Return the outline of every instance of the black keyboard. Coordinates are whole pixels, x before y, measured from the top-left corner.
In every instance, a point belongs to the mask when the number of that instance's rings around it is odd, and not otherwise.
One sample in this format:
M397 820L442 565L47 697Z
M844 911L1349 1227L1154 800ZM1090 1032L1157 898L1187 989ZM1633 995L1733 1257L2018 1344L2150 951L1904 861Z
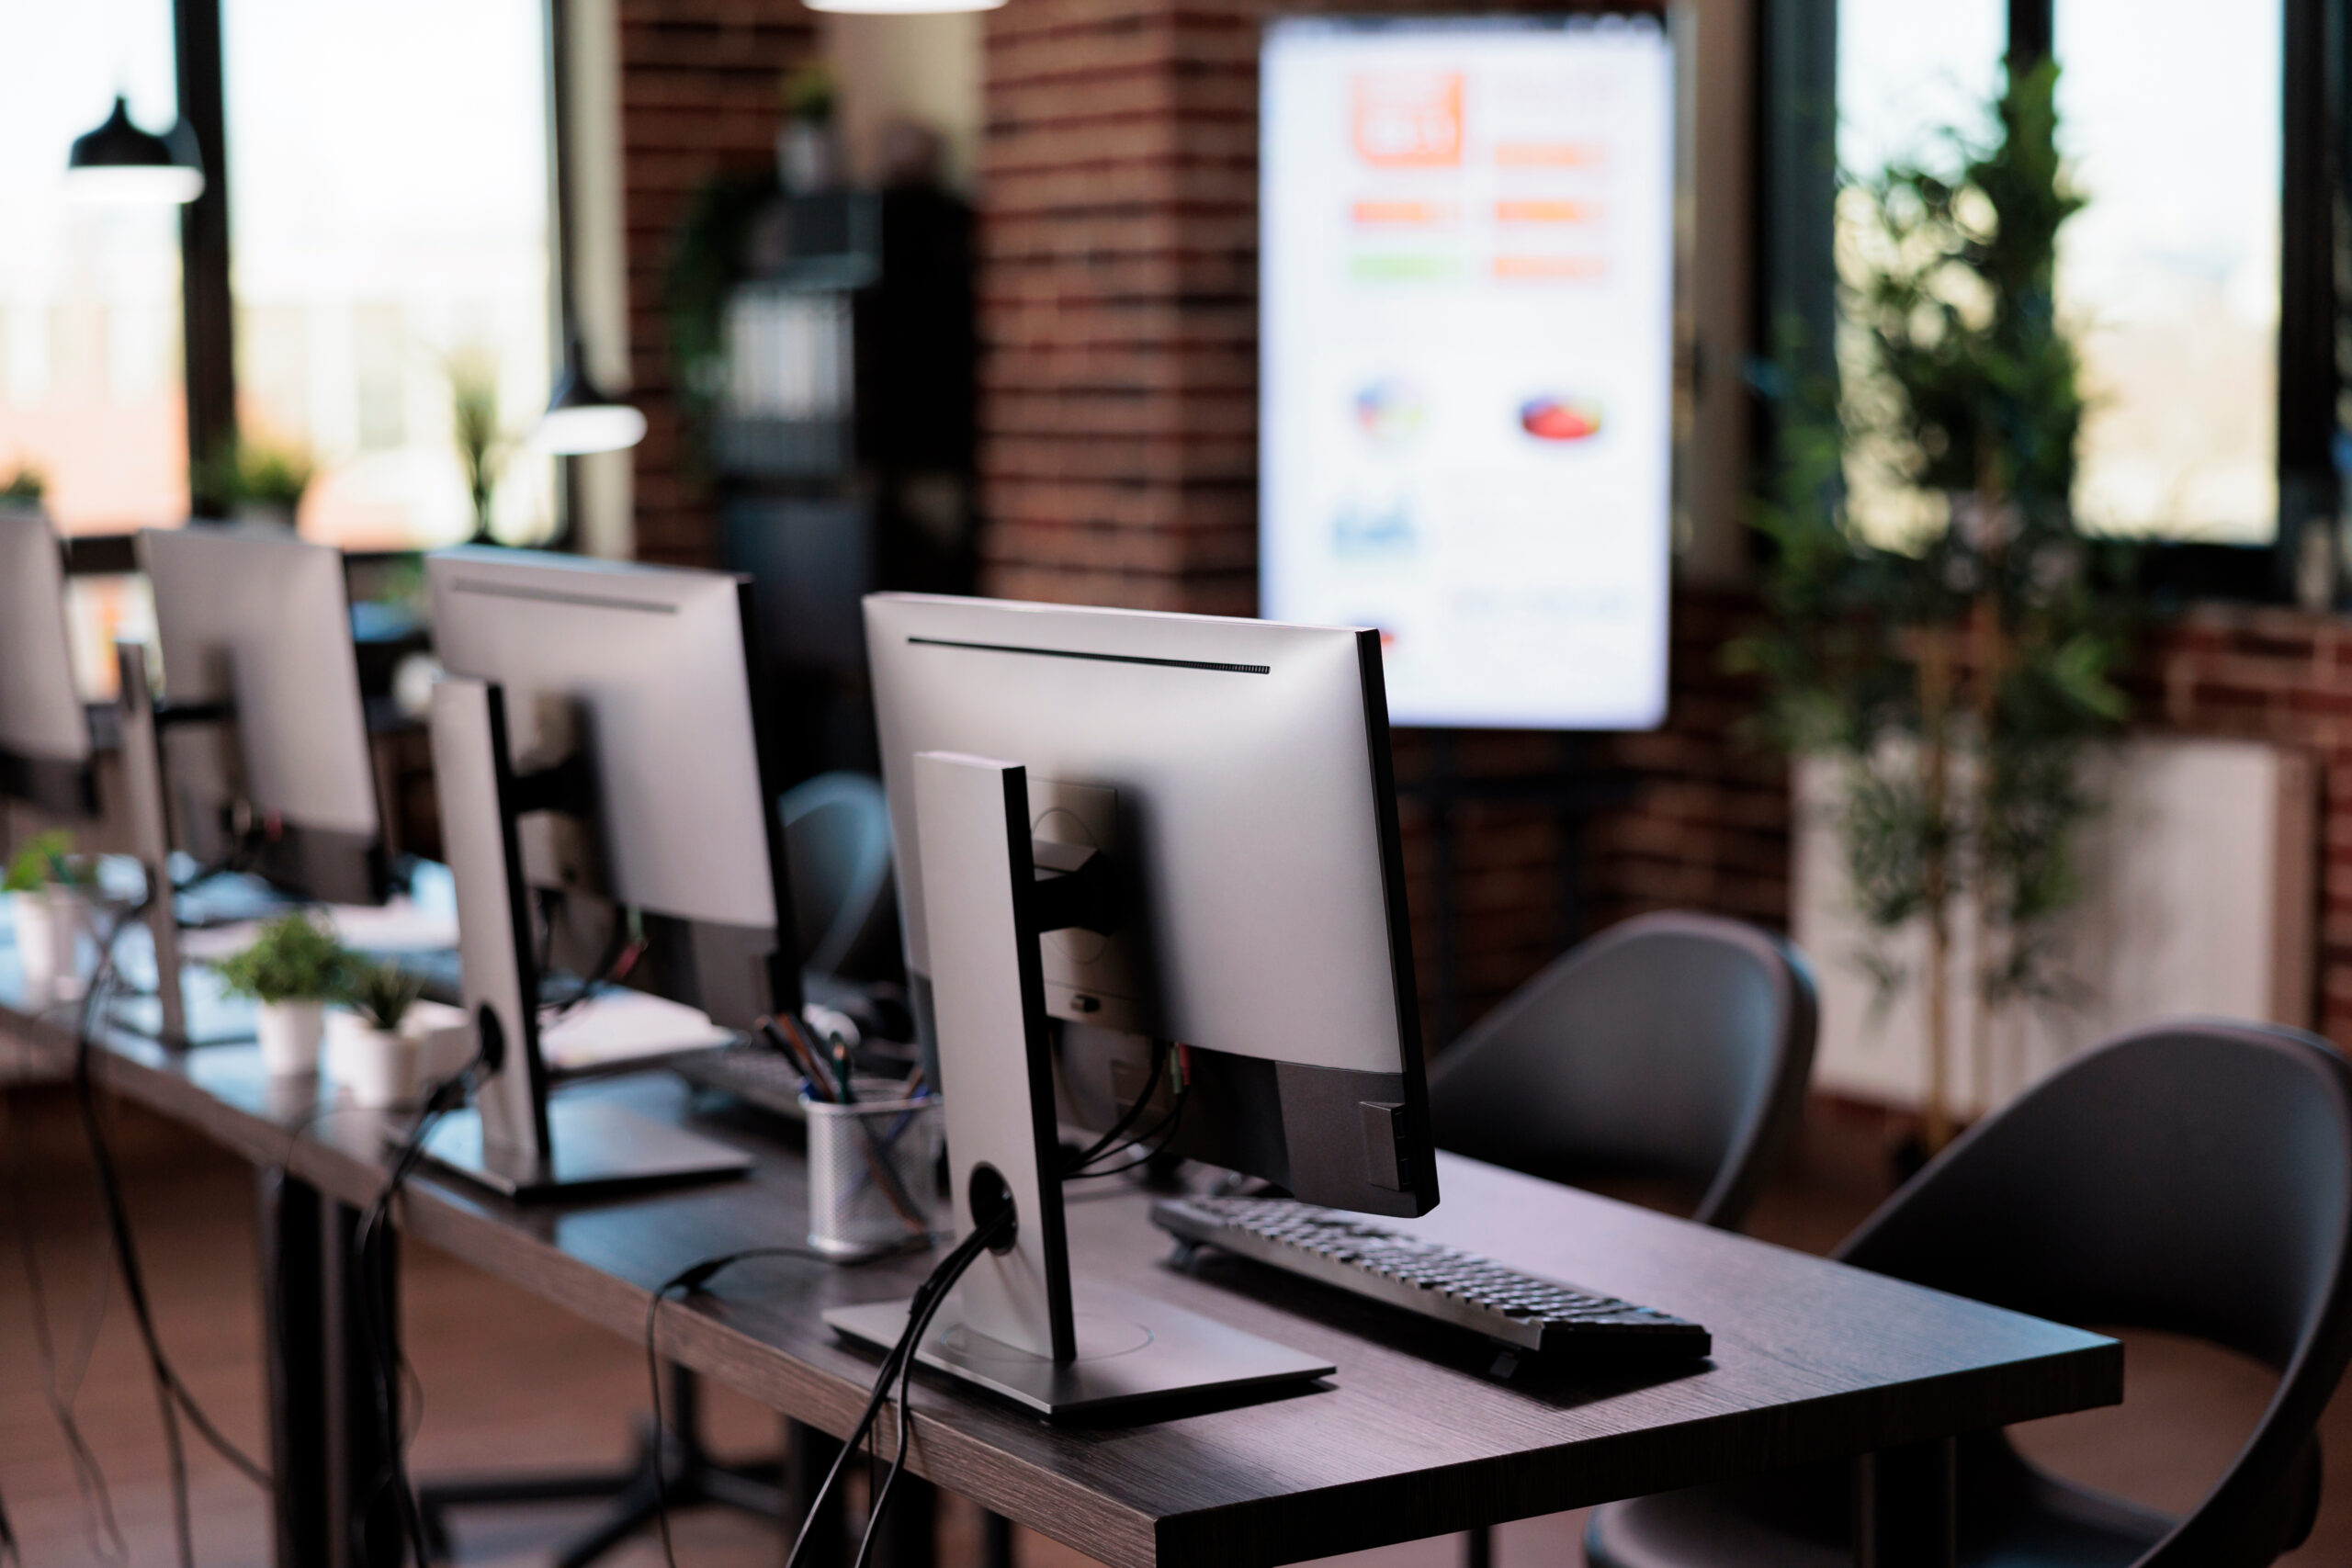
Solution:
M1188 1198L1158 1201L1151 1209L1153 1222L1185 1243L1208 1246L1424 1316L1478 1332L1515 1350L1548 1355L1564 1351L1702 1358L1711 1353L1711 1334L1702 1325L1616 1298L1525 1274L1474 1254L1357 1216L1280 1198Z

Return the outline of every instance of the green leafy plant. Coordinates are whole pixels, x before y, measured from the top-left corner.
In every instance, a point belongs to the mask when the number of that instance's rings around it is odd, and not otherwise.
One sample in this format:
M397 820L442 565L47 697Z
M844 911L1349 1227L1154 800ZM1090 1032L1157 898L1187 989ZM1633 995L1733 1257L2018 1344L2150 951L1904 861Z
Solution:
M452 433L467 484L472 514L474 544L492 541L492 502L499 479L516 442L503 429L496 359L489 350L474 344L447 355L443 366L451 391Z
M46 477L40 469L29 464L19 464L0 487L0 502L26 504L36 504L43 499L47 487Z
M86 858L74 855L72 835L60 829L40 833L27 841L9 861L4 875L0 875L0 892L32 893L51 886L85 888L95 882L95 870Z
M296 911L271 920L251 945L217 965L224 990L265 1003L333 999L345 995L355 960L326 928L305 912Z
M837 100L837 86L831 72L822 63L813 63L787 72L780 82L783 106L787 118L796 120L829 122L833 117Z
M423 993L423 980L392 965L379 963L354 962L344 978L340 999L373 1028L387 1032L397 1032L408 1012Z
M1951 989L1960 910L1976 919L1976 1052L1989 1055L1989 1019L2010 1001L2060 996L2064 987L2055 921L2078 895L2073 852L2098 800L2084 782L2083 751L2127 716L2117 675L2130 655L2132 616L2115 550L2079 535L2069 505L2083 401L2075 350L2053 307L2057 232L2082 205L2057 157L2053 63L2011 70L1984 139L1948 130L1949 171L1901 163L1847 186L1840 196L1841 389L1783 390L1773 479L1754 519L1774 547L1764 589L1770 626L1729 647L1727 661L1765 680L1764 735L1792 752L1836 757L1845 776L1836 822L1860 917L1882 939L1866 959L1885 998L1912 982L1883 940L1916 919L1926 922L1928 953L1922 975L1930 1087L1922 1133L1931 1150L1950 1137ZM1862 517L1857 496L1879 502L1878 515Z
M294 513L313 479L317 469L310 454L300 446L240 438L224 455L201 466L194 485L198 492L221 504L253 506Z

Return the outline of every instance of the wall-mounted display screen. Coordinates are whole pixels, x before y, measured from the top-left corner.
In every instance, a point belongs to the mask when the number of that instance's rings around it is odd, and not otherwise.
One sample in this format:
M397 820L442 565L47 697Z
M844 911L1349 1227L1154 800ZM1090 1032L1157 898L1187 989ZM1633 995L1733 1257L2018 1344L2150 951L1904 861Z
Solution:
M1268 26L1261 73L1261 613L1274 619L1381 627L1392 721L1404 725L1635 729L1659 724L1665 711L1673 364L1673 65L1668 35L1649 18L1590 17L1438 20L1283 19Z

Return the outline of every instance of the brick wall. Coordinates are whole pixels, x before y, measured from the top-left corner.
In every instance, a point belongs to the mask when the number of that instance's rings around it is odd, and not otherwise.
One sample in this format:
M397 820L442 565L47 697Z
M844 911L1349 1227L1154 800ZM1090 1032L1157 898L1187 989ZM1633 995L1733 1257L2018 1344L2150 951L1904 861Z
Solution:
M1023 0L989 16L979 208L983 591L1014 597L1244 615L1256 606L1256 52L1267 6L1256 0ZM1469 1021L1567 945L1570 898L1583 930L1646 908L1690 903L1785 924L1788 900L1784 768L1732 751L1723 735L1739 695L1715 673L1714 648L1739 610L1736 595L1680 595L1672 716L1664 733L1589 743L1579 760L1587 783L1617 795L1583 831L1584 854L1563 863L1576 828L1558 803L1494 783L1558 773L1557 738L1508 733L1397 736L1408 880L1426 1021L1433 1040ZM1439 942L1439 860L1451 852L1454 941L1449 955ZM1430 784L1448 768L1468 793L1442 809Z
M660 294L674 232L694 192L718 171L773 165L782 73L817 57L813 16L797 0L618 0L621 143L633 396L648 413L649 434L634 453L637 553L643 559L676 564L710 565L716 558L716 522L712 503L684 448L684 433L670 397L673 377Z

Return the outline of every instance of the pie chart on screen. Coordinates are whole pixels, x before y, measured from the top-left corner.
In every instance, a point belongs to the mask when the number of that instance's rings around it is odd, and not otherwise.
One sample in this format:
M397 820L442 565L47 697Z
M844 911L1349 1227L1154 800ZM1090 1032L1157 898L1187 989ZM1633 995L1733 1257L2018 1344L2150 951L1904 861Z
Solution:
M1544 442L1572 443L1586 440L1600 433L1602 427L1602 404L1596 399L1538 395L1522 402L1518 412L1521 428L1529 435Z

